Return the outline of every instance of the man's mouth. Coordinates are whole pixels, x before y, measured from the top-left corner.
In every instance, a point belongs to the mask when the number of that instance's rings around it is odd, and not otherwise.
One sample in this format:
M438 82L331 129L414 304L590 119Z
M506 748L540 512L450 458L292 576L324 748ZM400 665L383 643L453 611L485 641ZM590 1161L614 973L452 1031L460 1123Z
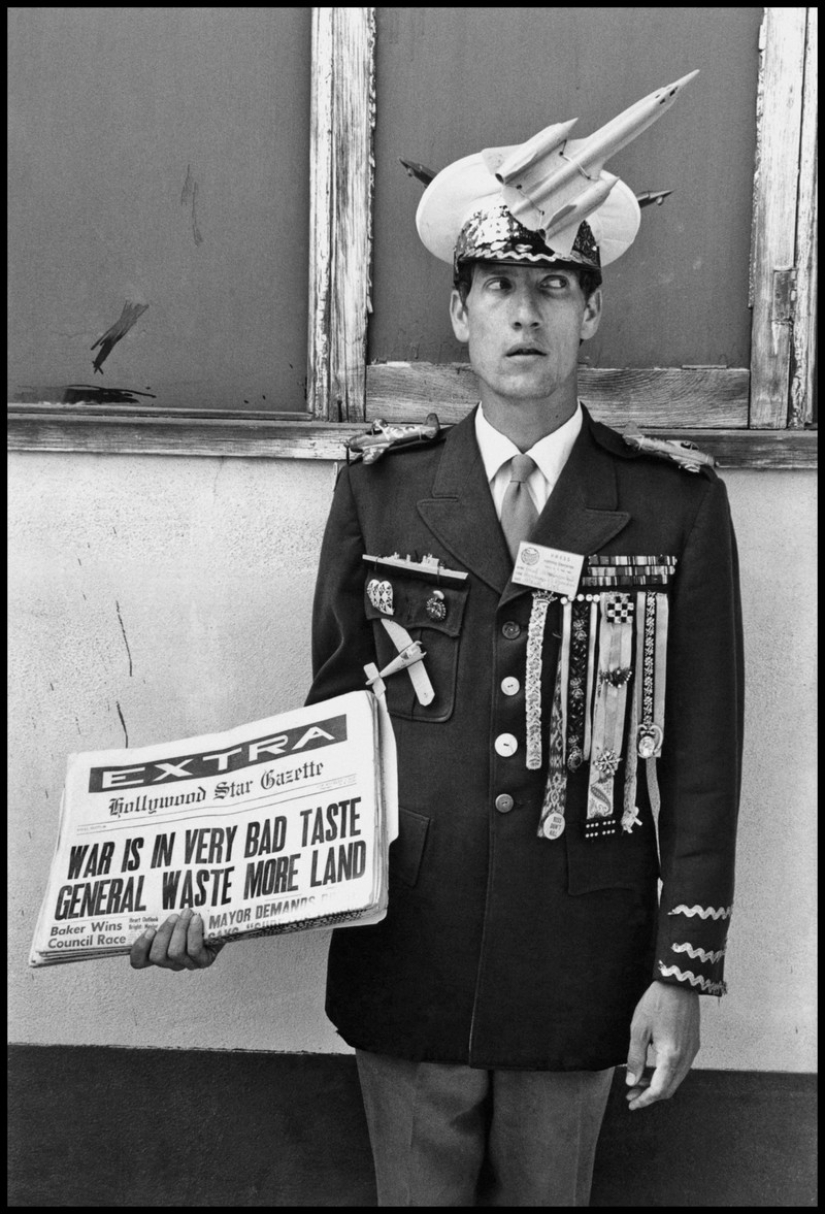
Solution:
M512 347L506 353L506 357L510 358L517 357L533 357L537 356L541 357L545 356L544 351L535 346L525 344Z

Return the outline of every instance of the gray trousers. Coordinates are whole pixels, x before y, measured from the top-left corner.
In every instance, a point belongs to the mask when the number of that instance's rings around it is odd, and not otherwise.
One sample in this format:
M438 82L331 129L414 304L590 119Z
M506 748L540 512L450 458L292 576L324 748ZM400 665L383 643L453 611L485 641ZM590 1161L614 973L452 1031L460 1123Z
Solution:
M555 1072L484 1070L453 1064L417 1063L359 1050L355 1051L376 1171L379 1206L475 1206L478 1181L485 1155L493 1184L490 1204L498 1206L588 1206L596 1146L615 1068L596 1072Z

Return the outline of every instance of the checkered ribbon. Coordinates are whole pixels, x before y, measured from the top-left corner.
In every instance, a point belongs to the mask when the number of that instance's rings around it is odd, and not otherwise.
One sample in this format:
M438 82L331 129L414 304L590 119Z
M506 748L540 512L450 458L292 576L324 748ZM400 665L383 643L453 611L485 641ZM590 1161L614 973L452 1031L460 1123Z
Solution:
M629 596L621 595L605 596L606 600L604 608L604 615L608 622L616 624L629 622L633 617L633 603Z

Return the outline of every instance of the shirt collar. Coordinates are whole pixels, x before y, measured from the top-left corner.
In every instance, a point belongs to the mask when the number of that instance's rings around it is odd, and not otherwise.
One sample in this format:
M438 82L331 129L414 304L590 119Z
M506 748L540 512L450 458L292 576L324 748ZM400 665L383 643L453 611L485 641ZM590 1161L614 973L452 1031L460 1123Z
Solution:
M555 483L581 430L583 419L581 404L578 402L575 413L556 430L540 440L526 452L533 459L547 481ZM475 433L488 481L492 481L504 464L521 452L511 440L492 426L484 415L483 406L479 404L475 420Z

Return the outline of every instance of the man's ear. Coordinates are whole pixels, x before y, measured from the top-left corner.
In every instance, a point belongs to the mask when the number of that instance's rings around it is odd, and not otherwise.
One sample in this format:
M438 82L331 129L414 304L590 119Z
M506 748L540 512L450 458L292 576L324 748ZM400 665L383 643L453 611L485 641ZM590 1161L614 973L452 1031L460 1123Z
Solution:
M450 301L450 314L453 330L458 341L462 343L469 343L469 330L466 303L462 302L461 297L457 289L453 289Z
M601 318L603 298L601 286L593 292L586 302L581 324L580 337L582 341L592 338L598 330Z

